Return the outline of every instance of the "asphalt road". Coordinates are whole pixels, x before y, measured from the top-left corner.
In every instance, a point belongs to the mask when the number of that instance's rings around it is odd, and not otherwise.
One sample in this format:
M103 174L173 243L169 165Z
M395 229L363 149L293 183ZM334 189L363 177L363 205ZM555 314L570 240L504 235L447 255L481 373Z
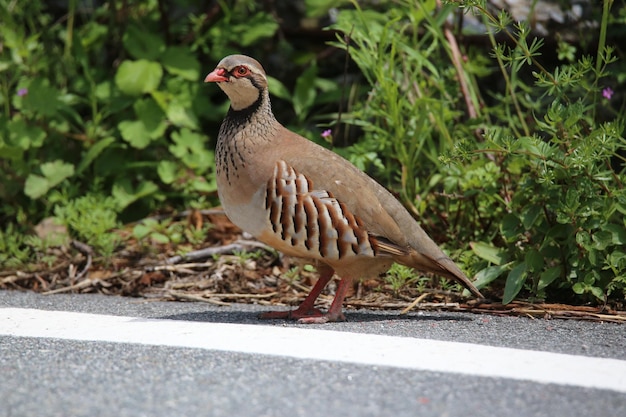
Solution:
M473 375L469 373L441 372L338 360L322 360L285 354L263 354L205 348L172 346L163 333L164 344L140 342L112 342L86 336L30 337L8 335L0 332L0 416L286 416L576 416L626 416L626 387L598 389L520 379ZM381 335L381 343L397 340L388 336L399 336L408 341L445 341L467 343L477 347L501 347L581 356L580 362L592 358L612 358L620 368L626 363L626 327L616 324L427 312L399 316L397 312L347 311L348 322L315 326L276 321L258 321L256 316L263 307L234 304L229 307L217 307L201 303L148 302L138 299L92 295L65 295L45 296L29 293L0 291L0 329L7 320L2 311L43 311L52 317L63 311L96 314L79 318L93 319L114 316L160 320L152 325L169 324L209 326L218 323L249 331L258 330L313 335L324 343L325 337L345 333L346 344L336 349L348 352L367 351L369 346L360 343L366 335ZM515 365L516 356L512 355L510 365ZM140 319L132 326L144 326ZM288 339L277 340L278 347Z

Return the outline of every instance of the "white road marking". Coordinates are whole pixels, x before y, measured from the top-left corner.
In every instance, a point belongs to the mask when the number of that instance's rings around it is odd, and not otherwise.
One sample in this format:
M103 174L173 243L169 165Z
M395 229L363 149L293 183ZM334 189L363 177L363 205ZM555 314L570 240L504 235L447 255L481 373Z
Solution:
M323 330L254 325L228 324L140 318L15 308L0 308L0 335L169 346L281 356L303 359L322 360L450 373L568 385L622 392L626 393L626 361L621 360L581 356L452 342Z

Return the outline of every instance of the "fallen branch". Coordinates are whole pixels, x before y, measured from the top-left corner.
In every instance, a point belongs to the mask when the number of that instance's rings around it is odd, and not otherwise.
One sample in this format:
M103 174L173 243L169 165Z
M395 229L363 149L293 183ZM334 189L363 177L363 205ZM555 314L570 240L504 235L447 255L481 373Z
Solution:
M195 271L191 271L190 268L210 268L215 264L208 262L203 262L201 263L188 263L172 265L169 264L165 265L159 265L153 266L146 268L147 272L163 271L174 272L179 272L192 273Z
M231 293L216 293L204 292L203 296L205 295L218 298L232 298L255 299L259 299L270 298L277 295L279 292L274 292L263 294L253 294Z
M402 310L400 314L404 315L414 308L418 304L423 300L430 294L428 293L423 293L413 301L405 308Z
M354 300L350 301L346 301L346 305L357 307L365 307L382 308L380 309L388 308L393 309L404 308L408 307L407 303L381 302L369 302ZM441 308L458 310L461 304L457 303L424 303L419 306L424 309L432 309L436 308L441 309Z
M14 275L5 276L0 280L0 284L3 285L14 283L21 280L25 280L32 279L35 275L35 273L27 273L20 271L16 271L15 270Z
M173 292L175 291L169 291L167 294L176 299L183 300L202 302L222 306L230 306L230 303L223 302L218 300L214 300L209 298L205 298L201 296L192 294Z
M50 295L60 293L70 292L76 290L81 290L87 288L91 286L99 285L103 287L109 287L114 284L109 283L108 281L124 276L128 274L133 275L137 275L138 271L132 270L126 268L118 272L110 275L104 278L87 278L75 284L68 286L44 292L41 293L44 295Z
M88 245L84 243L77 240L72 240L70 244L73 248L77 250L87 258L86 263L82 270L73 278L77 279L77 280L81 278L87 273L90 268L92 264L93 249Z
M81 290L87 288L96 284L102 280L98 279L91 279L87 278L75 284L65 287L60 288L53 290L48 291L41 293L44 295L49 295L61 293L70 292L77 290Z
M183 261L193 261L202 259L206 259L215 255L230 254L237 252L247 252L253 249L262 249L269 252L274 251L270 247L257 241L239 240L233 243L217 247L211 247L189 252L183 255L177 255L166 260L166 264L176 264Z

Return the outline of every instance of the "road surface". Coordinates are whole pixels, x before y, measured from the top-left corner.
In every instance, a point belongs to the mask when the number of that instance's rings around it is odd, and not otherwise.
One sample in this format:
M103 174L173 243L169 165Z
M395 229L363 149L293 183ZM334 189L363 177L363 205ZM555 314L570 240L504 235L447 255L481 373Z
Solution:
M139 299L85 294L44 296L32 293L0 291L0 416L438 416L595 416L626 416L626 327L615 324L576 321L544 320L444 312L416 312L402 317L397 312L347 311L348 322L323 325L303 325L282 321L260 321L255 317L263 307L235 304L224 308L201 303L149 302Z

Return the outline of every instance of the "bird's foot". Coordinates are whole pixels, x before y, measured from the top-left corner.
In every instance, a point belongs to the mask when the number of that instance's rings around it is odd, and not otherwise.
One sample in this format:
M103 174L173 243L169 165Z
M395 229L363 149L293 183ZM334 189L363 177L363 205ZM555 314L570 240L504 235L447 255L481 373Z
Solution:
M258 316L260 320L261 319L276 319L295 320L322 318L324 315L320 310L315 308L309 309L301 309L299 308L295 310L285 311L271 311L262 313Z
M337 314L327 313L320 316L312 316L299 318L297 322L301 324L322 324L330 322L346 321L345 315L341 313Z

